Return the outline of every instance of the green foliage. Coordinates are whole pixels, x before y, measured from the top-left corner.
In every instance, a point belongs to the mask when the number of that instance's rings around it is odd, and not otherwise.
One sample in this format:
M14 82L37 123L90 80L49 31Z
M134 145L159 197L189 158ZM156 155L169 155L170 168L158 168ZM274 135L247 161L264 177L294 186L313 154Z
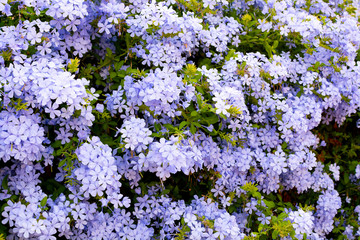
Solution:
M16 99L17 98L12 98L10 104L8 105L12 108L13 108L17 111L23 110L27 111L28 109L27 110L28 104L29 103L20 98Z
M55 149L53 153L54 157L58 157L60 160L57 167L61 168L66 171L65 180L66 178L65 182L70 184L72 185L76 184L76 180L71 177L72 173L74 169L74 164L77 160L77 155L74 153L77 148L79 144L78 138L74 137L72 137L70 142L63 144L58 140L59 141L54 141L51 146Z
M243 190L252 194L258 192L258 187L257 189L256 184L249 182L248 182L243 186L242 187Z
M0 55L1 56L2 56L5 62L9 62L11 59L12 55L12 51L13 50L9 49L6 51L2 51Z
M292 209L293 207L291 204L283 202L280 195L277 200L274 194L264 195L259 192L258 189L254 183L248 182L241 188L247 193L243 196L242 201L248 202L251 198L255 198L258 202L257 209L261 211L265 216L270 218L269 223L264 224L260 222L255 214L251 214L250 220L248 220L248 225L252 230L252 235L245 238L246 239L281 239L285 237L290 237L295 240L295 231L290 221L285 219L289 216L285 211L285 208Z
M72 73L76 73L79 69L79 66L80 60L77 58L73 59L71 59L70 62L67 67L68 67L68 71Z
M0 15L0 28L6 26L13 26L17 25L20 21L26 21L24 20L34 21L38 19L42 21L50 21L51 19L50 17L45 14L47 10L43 10L38 14L35 13L35 11L34 7L24 7L19 1L9 0L8 3L10 3L12 16Z
M176 234L175 240L185 240L188 235L188 234L190 231L190 229L185 222L183 218L181 220L181 228L177 229L180 231Z
M231 104L229 109L227 109L228 114L229 112L232 117L237 117L237 116L242 114L242 113L241 109L235 106L232 105Z
M317 149L318 160L324 163L326 169L329 169L330 164L336 163L340 168L340 180L335 182L335 187L339 192L342 202L342 213L337 215L334 220L338 223L335 227L330 236L334 239L347 239L342 235L345 229L344 225L349 225L354 227L354 229L358 229L359 225L357 220L358 214L354 212L356 206L360 205L360 200L358 196L359 187L358 180L354 179L356 166L360 163L357 158L360 154L360 129L356 127L356 122L360 116L360 113L357 113L344 122L341 127L334 122L328 125L323 125L318 128L315 133L320 139L326 142L326 146L321 147ZM332 172L328 171L329 176L333 176Z
M288 220L284 220L287 216L287 214L283 212L277 217L273 216L271 221L272 223L272 227L273 231L271 237L272 235L272 239L278 239L290 236L293 240L295 236L295 231L290 221Z
M41 201L40 203L40 207L41 209L46 210L48 209L46 206L48 198L46 195Z
M208 7L204 8L203 3L203 1L189 0L178 0L178 3L186 9L186 11L188 11L193 12L196 16L200 16L202 17L206 15L207 14L216 14L216 10L213 10Z

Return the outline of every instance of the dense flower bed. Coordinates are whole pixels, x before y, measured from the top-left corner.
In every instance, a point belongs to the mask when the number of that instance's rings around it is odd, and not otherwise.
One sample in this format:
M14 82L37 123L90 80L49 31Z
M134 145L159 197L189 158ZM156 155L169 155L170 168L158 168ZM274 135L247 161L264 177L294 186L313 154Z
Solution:
M360 237L359 220L360 207L359 190L360 166L357 161L360 147L359 136L360 78L359 58L360 32L359 26L360 8L356 1L310 0L289 1L285 0L174 0L160 1L138 0L0 0L0 198L1 214L0 239L221 239L354 239Z

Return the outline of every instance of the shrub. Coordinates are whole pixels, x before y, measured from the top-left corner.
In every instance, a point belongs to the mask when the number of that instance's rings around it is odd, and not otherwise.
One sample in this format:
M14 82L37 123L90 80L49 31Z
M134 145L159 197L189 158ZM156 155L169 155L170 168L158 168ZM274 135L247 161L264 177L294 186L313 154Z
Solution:
M359 151L359 135L360 77L359 58L360 32L358 20L360 5L353 1L212 0L123 1L111 0L60 0L42 1L0 0L0 143L1 219L0 238L17 239L288 239L354 239L360 236L359 223L360 203L358 198L360 167L357 158Z

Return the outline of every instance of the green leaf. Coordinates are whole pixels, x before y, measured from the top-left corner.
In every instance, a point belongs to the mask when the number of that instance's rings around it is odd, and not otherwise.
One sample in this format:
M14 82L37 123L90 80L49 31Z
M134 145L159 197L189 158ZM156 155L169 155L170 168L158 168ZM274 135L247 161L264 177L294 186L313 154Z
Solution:
M269 57L272 58L272 48L267 41L264 41L264 45L263 43L265 49L268 54Z
M123 66L124 62L123 60L119 62L116 62L114 65L115 70L118 71L119 71L122 66Z
M189 124L188 122L184 121L182 121L179 126L180 131L182 129Z
M160 133L153 133L152 132L151 137L156 137L160 138L164 136Z
M121 78L124 78L126 75L126 71L125 70L121 70L117 72L117 76Z
M253 192L252 195L254 197L258 199L262 198L261 197L261 193L257 192Z
M266 205L269 209L271 209L275 207L275 203L271 201L263 200Z
M125 40L127 48L128 50L131 46L130 41L131 37L129 33L127 32L125 36Z
M54 148L57 148L61 146L62 145L60 140L58 140L54 142L50 145Z
M80 60L77 58L73 59L71 59L69 64L68 65L68 71L72 73L76 73L74 72L78 71L79 64Z
M278 235L279 237L279 232L276 230L275 229L272 233L272 239L277 239Z
M46 205L47 201L47 196L46 196L41 200L40 205L42 207L44 207Z
M169 124L164 124L164 128L165 127L170 131L175 131L176 129L173 125Z
M268 238L268 236L264 233L262 233L259 238L259 240L267 240Z
M214 124L218 122L219 120L218 116L215 114L211 114L211 115L204 117L204 119L207 123L212 124Z
M117 76L117 72L110 72L110 77L111 79L116 77Z
M66 161L66 159L63 159L63 160L59 162L58 166L61 167L65 165Z
M198 115L197 111L192 111L191 114L192 117L194 117Z
M179 196L179 188L180 187L176 186L175 187L173 190L173 192L174 196Z
M200 95L198 94L196 94L197 102L197 103L200 107L202 104L202 100Z
M226 61L228 61L233 57L235 56L234 52L235 54L235 49L231 49L228 53L226 57L225 58Z
M1 185L4 190L7 189L8 189L8 176L10 175L7 175L3 178L2 183Z
M232 206L229 206L228 211L230 213L232 213L236 211L237 209L238 208L234 205L230 205Z
M304 92L303 87L300 87L300 91L298 92L296 96L299 97L302 95L303 95Z
M154 123L154 126L156 131L160 131L161 129L161 125L158 123Z
M222 113L220 113L219 116L224 119L226 120L228 118Z
M212 62L211 64L211 59L207 58L203 58L203 59L199 61L198 65L200 68L205 65L208 69L211 68Z
M264 226L263 224L259 224L258 229L259 232L261 232Z
M110 48L106 48L107 55L106 53L106 55L110 57L111 55L112 57L112 50Z
M201 127L201 123L200 125L198 122L193 122L192 124L197 127Z
M282 220L283 219L284 219L289 215L287 213L283 212L277 217Z
M279 41L277 40L275 40L272 47L274 50L278 45Z
M190 125L190 132L193 134L195 134L197 129L196 128L193 123Z
M346 173L344 175L344 183L347 184L349 183L350 179L349 180L349 175L350 174Z
M170 189L166 189L162 191L161 194L164 195L169 194L170 193Z
M202 94L204 94L204 91L202 87L200 86L196 86L196 88L195 86L196 90Z

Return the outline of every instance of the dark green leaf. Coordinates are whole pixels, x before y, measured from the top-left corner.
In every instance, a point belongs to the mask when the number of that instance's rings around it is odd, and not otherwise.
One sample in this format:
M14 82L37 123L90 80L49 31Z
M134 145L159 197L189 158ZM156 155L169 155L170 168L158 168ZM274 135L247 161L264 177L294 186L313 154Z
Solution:
M10 175L7 175L3 178L2 183L1 185L3 189L8 189L8 176Z
M116 77L117 76L117 72L110 72L110 77L111 79Z

